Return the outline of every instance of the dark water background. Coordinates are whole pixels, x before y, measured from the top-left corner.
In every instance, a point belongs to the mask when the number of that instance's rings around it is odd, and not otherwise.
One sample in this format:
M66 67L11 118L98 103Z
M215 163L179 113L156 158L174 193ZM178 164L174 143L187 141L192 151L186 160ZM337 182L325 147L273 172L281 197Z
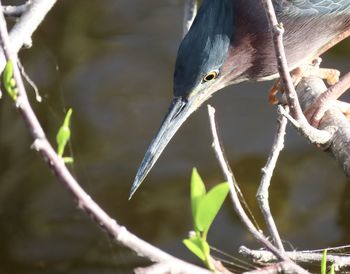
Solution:
M208 119L205 106L196 112L178 133L132 200L127 201L130 185L143 155L157 129L170 101L172 88L172 76L177 47L181 38L183 7L181 0L74 0L63 0L58 2L33 38L33 49L22 51L20 55L28 73L37 84L44 99L41 104L35 102L33 93L28 89L36 112L52 143L67 107L73 107L71 152L75 159L72 171L85 189L108 213L139 236L173 254L188 260L196 261L181 243L191 228L189 196L189 179L192 167L197 166L208 187L224 181L212 150ZM5 97L0 104L0 273L131 273L133 267L146 262L129 251L114 244L84 215L80 213L68 192L56 180L36 153L29 149L32 140L9 99ZM283 238L292 249L309 249L348 244L350 228L349 215L349 181L331 157L310 145L289 127L286 144L273 179L270 197L274 217ZM267 103L267 91L271 83L248 84L228 88L216 94L209 102L217 108L217 118L228 158L249 204L258 222L264 225L255 200L261 170L270 149L276 124L275 108ZM209 243L229 253L235 253L240 245L258 246L238 220L227 201L209 233ZM346 43L324 58L324 65L343 69L349 69Z

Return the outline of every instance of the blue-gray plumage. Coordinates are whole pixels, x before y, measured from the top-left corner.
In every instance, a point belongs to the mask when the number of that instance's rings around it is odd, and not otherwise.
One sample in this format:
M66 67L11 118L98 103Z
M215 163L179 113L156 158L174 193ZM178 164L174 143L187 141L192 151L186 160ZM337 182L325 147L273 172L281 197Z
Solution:
M200 83L205 75L210 71L219 70L227 58L228 51L234 31L233 24L233 0L222 0L216 5L212 5L211 1L204 1L202 8L205 12L199 12L197 17L193 24L189 33L184 38L178 50L178 57L176 61L174 77L174 96L186 96L196 86ZM220 28L217 27L219 24Z
M275 55L270 31L265 13L260 0L204 0L191 28L183 40L178 51L174 76L174 98L158 132L147 151L137 173L130 194L130 198L144 179L170 140L179 128L189 116L193 112L215 92L229 85L248 80L259 81L271 79L278 77ZM310 62L331 47L350 35L350 0L272 0L279 22L283 23L285 29L284 38L284 44L289 67L293 69Z

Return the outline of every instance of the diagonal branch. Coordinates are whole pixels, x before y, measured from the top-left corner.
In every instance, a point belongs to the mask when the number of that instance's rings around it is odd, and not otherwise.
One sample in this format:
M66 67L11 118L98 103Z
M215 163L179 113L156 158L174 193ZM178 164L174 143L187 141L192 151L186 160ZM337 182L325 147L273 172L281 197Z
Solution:
M300 133L306 137L309 141L315 144L324 145L328 144L332 136L329 132L317 129L311 126L306 119L301 109L296 91L293 84L289 71L287 60L283 43L283 37L284 29L282 24L278 23L274 8L271 0L261 0L264 6L268 21L269 21L273 39L273 44L275 49L276 59L278 66L278 71L280 75L280 78L284 87L287 100L290 110L292 116L300 125L299 129Z
M288 121L286 117L279 113L278 118L278 125L273 144L271 151L266 164L264 168L262 168L262 176L259 188L257 192L257 198L261 211L262 212L269 231L275 243L280 250L284 252L284 248L277 229L276 225L272 216L268 200L269 196L269 192L268 192L270 184L274 169L276 165L279 155L282 150L284 146L284 137L286 133L286 127Z
M28 1L21 5L15 6L3 6L2 9L5 16L12 17L19 17L31 7L29 6L33 3L31 2L33 1L29 0Z
M10 40L13 53L17 53L21 49L24 44L28 44L31 40L31 36L38 27L46 15L51 9L58 0L32 0L30 5L25 12L11 30L10 35ZM5 66L6 62L5 56L3 50L0 54L0 71L2 71Z
M324 115L320 122L320 126L319 127L323 130L329 131L333 136L329 145L326 151L332 154L347 176L350 176L350 125L347 119L337 106L333 105ZM327 90L327 88L322 80L318 78L307 78L300 82L301 83L297 86L297 90L300 101L304 109L313 104L315 100L317 100L321 94Z
M163 262L167 264L171 270L177 273L203 273L207 274L211 272L180 260L153 246L129 232L126 228L120 225L113 219L96 203L92 199L80 186L71 174L60 157L56 153L48 141L42 128L28 100L27 96L17 63L16 49L13 49L8 35L5 18L2 12L0 12L0 36L5 57L5 60L12 60L13 64L13 71L14 79L16 83L18 91L18 95L15 104L18 111L25 122L34 141L32 148L38 151L49 167L54 174L65 187L69 190L77 202L80 209L84 212L94 221L110 236L112 240L125 246L135 251L138 255L146 257L155 262Z
M235 184L232 173L225 156L218 137L215 119L215 109L208 104L208 110L213 140L213 147L217 158L225 177L229 184L230 188L230 192L232 203L237 214L243 223L254 237L258 241L271 251L279 260L287 262L293 264L294 270L298 273L309 273L302 268L291 261L289 257L279 250L265 237L261 231L257 230L242 207L235 189Z

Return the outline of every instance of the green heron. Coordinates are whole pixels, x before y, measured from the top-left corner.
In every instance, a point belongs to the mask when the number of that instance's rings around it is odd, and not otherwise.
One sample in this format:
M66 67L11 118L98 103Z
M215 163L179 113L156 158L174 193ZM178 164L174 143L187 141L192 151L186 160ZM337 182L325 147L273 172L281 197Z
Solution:
M157 133L147 151L139 168L130 192L131 198L157 160L168 143L188 117L215 92L229 85L245 81L260 81L273 79L278 77L276 59L269 25L261 1L257 0L204 0L189 31L182 41L178 51L174 76L174 96L168 111ZM284 38L284 45L289 66L291 70L311 62L324 52L350 34L350 0L272 0L278 20L283 23L285 29Z

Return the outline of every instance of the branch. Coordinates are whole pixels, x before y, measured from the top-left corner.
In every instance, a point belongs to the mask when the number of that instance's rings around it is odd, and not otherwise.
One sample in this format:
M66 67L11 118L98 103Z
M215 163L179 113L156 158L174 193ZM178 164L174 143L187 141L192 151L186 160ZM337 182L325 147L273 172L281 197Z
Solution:
M2 10L5 16L10 17L19 17L31 7L29 6L33 3L31 2L33 1L29 0L24 4L16 6L4 6L3 5Z
M42 128L28 100L26 92L17 63L17 56L14 52L7 31L6 22L3 13L0 11L0 36L6 60L12 60L13 64L13 75L18 91L17 98L15 104L19 113L25 122L34 141L32 148L38 151L53 173L59 180L71 193L77 202L79 208L84 212L94 221L110 236L112 240L125 246L135 251L138 255L146 257L155 262L165 262L171 265L171 269L177 272L186 273L203 273L207 274L211 272L180 260L172 256L153 246L129 232L126 228L120 225L105 212L92 199L80 186L71 174L60 157L56 153L48 141ZM32 18L32 21L39 22L38 18ZM40 13L42 21L44 14Z
M319 128L324 131L328 131L332 136L332 137L327 148L327 151L332 153L332 154L343 169L346 175L350 177L350 127L349 122L344 115L335 104L324 114L320 124ZM308 79L303 79L297 87L297 92L301 102L303 109L307 109L319 96L321 94L327 90L327 88L322 80L318 78L306 78Z
M257 197L258 203L262 212L269 231L274 241L279 249L284 252L284 248L277 229L276 225L272 216L268 200L269 196L269 192L268 192L272 176L280 153L284 147L284 139L286 132L286 128L288 121L286 117L279 112L277 122L278 120L278 125L273 144L271 151L266 164L264 168L262 168L262 176L259 188L257 192Z
M10 34L10 41L13 53L17 53L23 45L31 41L31 37L34 32L38 27L46 15L50 10L56 2L58 0L31 0L32 3L25 13L21 17L17 23L12 27ZM6 62L3 50L0 54L0 72L4 69Z
M246 227L248 228L249 232L253 235L255 239L261 243L273 253L277 257L281 260L290 263L294 264L294 270L300 273L308 273L308 272L292 262L284 253L280 251L273 245L267 239L262 233L262 232L257 230L247 215L242 206L235 190L235 184L233 175L223 151L218 137L216 125L215 120L215 109L208 104L208 110L213 140L213 146L215 153L225 177L229 184L230 188L230 192L232 203L236 212L238 216Z
M271 29L275 51L278 68L279 75L285 90L286 97L292 116L300 125L299 130L302 135L308 139L311 143L316 144L320 144L324 145L328 143L332 136L327 131L319 130L311 126L306 119L301 109L296 91L290 75L283 43L283 37L284 29L282 24L278 23L274 8L271 0L261 0L264 6L265 10Z
M273 263L277 261L276 257L270 252L265 250L252 250L246 247L242 246L239 251L244 257L248 257L260 263ZM291 251L286 253L292 260L298 263L313 263L320 264L323 256L322 252L298 251ZM326 258L327 262L334 263L336 270L340 270L344 268L350 267L350 255L333 255L328 253Z

